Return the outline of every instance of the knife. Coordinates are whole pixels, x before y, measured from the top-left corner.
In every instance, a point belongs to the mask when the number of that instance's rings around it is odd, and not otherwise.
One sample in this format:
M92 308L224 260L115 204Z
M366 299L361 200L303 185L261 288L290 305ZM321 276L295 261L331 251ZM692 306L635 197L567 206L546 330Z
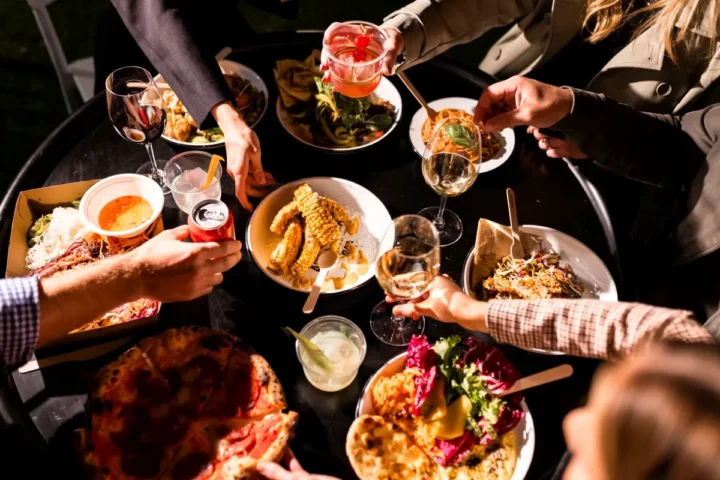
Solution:
M131 341L132 337L126 337L116 340L53 356L45 358L37 359L34 354L32 359L17 370L21 373L28 373L43 368L63 363L85 361L93 359L117 349Z

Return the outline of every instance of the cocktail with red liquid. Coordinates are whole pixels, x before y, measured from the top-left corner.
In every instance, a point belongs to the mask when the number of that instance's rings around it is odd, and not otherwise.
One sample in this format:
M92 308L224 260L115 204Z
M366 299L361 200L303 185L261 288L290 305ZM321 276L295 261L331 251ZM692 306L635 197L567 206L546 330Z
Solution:
M359 21L351 21L337 24L329 28L325 36L324 48L327 61L329 76L335 91L351 98L361 98L370 95L377 87L382 77L382 60L387 52L384 46L387 36L383 30L371 23Z

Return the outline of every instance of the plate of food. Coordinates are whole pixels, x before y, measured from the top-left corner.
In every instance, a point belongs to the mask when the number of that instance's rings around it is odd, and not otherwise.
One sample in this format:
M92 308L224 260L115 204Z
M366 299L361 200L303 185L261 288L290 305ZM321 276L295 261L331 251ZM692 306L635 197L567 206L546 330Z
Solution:
M618 301L617 288L609 270L599 257L588 247L574 238L562 232L546 227L534 225L520 226L521 239L525 253L525 259L513 259L510 253L512 234L509 228L481 218L478 227L476 245L468 255L464 266L462 287L466 294L481 300L523 299L527 300L544 299L593 299L607 301ZM563 353L532 349L532 351L548 354L561 354Z
M258 477L257 464L261 461L280 461L286 453L298 420L298 414L288 409L281 384L267 361L232 335L206 328L190 326L168 330L157 336L145 339L99 370L92 381L86 407L85 426L75 431L75 447L91 478L211 478L221 480Z
M224 145L224 135L219 127L201 130L176 94L167 84L161 75L157 75L154 79L163 98L167 120L163 135L164 139L171 143L190 148L214 148ZM250 127L254 127L262 118L267 110L269 94L266 85L260 76L251 69L237 62L223 59L218 62L234 98L233 102L236 109Z
M361 98L350 98L333 91L333 85L322 81L322 74L319 69L319 51L315 51L303 61L289 59L277 61L274 73L279 92L276 108L278 118L282 126L297 140L312 147L331 152L350 152L366 148L380 141L395 129L400 120L402 111L402 102L399 91L388 79L383 77L377 88L370 96Z
M439 114L432 122L428 117L426 111L422 108L417 111L412 118L409 131L411 143L417 154L422 156L425 146L431 135L434 127L438 121L453 116L461 116L472 120L477 100L459 97L451 97L432 101L427 104ZM507 161L515 148L515 132L509 127L498 134L481 131L482 137L482 161L480 173L488 172L497 168Z
M372 279L375 273L374 260L380 251L389 249L390 245L381 245L385 231L392 220L389 213L381 201L367 189L351 181L330 177L315 177L295 181L281 186L262 200L251 216L246 233L246 246L256 264L269 278L287 288L302 292L309 292L319 270L317 259L325 250L333 250L339 257L336 267L329 271L320 294L340 293L353 289Z
M521 377L520 372L506 359L498 348L473 337L462 338L458 336L443 338L431 344L425 336L414 336L407 351L391 359L368 381L356 409L356 419L348 432L346 450L352 466L361 480L381 478L436 478L506 480L523 480L529 469L535 448L535 433L533 420L522 393L499 397Z

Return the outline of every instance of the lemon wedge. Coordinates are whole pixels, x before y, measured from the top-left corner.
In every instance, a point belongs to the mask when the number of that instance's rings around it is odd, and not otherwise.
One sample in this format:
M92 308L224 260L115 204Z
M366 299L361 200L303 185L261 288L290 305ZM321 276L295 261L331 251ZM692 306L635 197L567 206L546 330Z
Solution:
M437 380L434 385L433 388L428 397L421 406L421 415L427 420L432 422L443 418L447 412L447 404L445 399L444 386L444 382L441 380Z
M449 440L459 437L464 433L467 418L472 408L472 403L467 395L463 395L447 407L447 414L438 421L439 425L439 429L437 433L437 438Z

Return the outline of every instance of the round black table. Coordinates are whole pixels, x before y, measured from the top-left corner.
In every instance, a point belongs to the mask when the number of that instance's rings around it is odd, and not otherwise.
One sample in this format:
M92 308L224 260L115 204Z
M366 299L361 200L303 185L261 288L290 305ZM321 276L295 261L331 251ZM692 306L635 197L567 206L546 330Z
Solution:
M352 292L321 297L313 316L302 314L304 295L284 289L265 277L244 251L243 261L226 275L223 284L208 297L189 303L164 305L156 331L183 324L199 324L227 330L244 339L269 361L283 384L290 407L301 415L292 449L308 470L349 479L355 477L345 456L345 436L354 416L356 403L369 376L402 349L385 346L372 335L367 322L371 311L383 293L373 281ZM418 158L408 142L408 124L419 105L397 79L391 78L404 96L402 123L389 137L363 152L346 155L326 154L301 145L282 129L273 111L277 94L272 72L276 59L304 58L321 43L319 34L289 34L262 36L255 43L235 50L230 57L258 71L271 90L270 109L256 129L262 144L264 166L281 182L318 175L343 177L366 186L384 202L393 217L439 204L439 197L424 183ZM564 163L546 158L519 128L517 147L511 159L497 170L481 175L474 186L463 195L449 200L448 205L464 221L465 233L458 243L442 249L442 270L459 281L463 262L473 245L478 218L482 217L508 224L505 188L514 188L521 223L550 226L580 239L609 264L611 249L606 242L600 221L580 184ZM100 95L81 108L55 131L28 162L9 191L0 209L1 251L7 251L7 233L16 196L20 190L96 178L133 171L148 158L143 148L121 140L107 119L104 96ZM13 373L0 398L0 417L27 434L50 453L53 472L75 472L78 466L72 451L72 430L83 425L83 409L90 376L104 363L116 356L118 351L89 362L58 365L26 374ZM298 330L311 319L329 313L348 317L362 328L368 341L368 352L356 380L344 390L333 394L318 391L307 382L295 354L294 343L280 327L289 326ZM576 358L541 356L503 345L502 349L525 375L568 362L577 370L572 378L527 392L527 401L535 422L537 443L529 478L541 478L551 471L565 450L561 427L563 418L586 394L596 362ZM449 96L477 97L492 79L440 58L412 69L408 75L428 101ZM222 196L235 213L240 239L249 216L230 193ZM457 326L428 320L426 333L433 338L463 331ZM187 220L168 198L163 216L167 228ZM154 148L159 158L169 158L175 153L165 141L158 139Z

